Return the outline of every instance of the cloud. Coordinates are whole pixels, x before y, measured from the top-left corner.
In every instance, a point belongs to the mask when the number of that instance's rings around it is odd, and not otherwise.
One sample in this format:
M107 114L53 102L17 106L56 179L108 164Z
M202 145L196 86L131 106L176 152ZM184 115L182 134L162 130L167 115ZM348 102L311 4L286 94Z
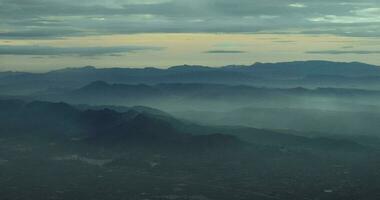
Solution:
M294 43L297 41L291 40L275 40L271 42L275 43Z
M348 51L334 50L326 50L322 51L309 51L305 53L312 54L330 54L334 55L347 54L358 54L362 55L373 54L380 54L380 51L364 50L352 50Z
M290 7L299 8L303 8L308 7L304 4L300 3L294 3L287 5Z
M67 36L71 36L80 35L80 31L70 30L50 29L35 29L37 30L18 31L0 32L0 39L51 39L62 38Z
M246 51L234 50L209 50L211 51L207 51L203 53L216 54L235 54L246 53Z
M325 16L308 19L311 20L309 21L316 22L337 23L344 24L365 23L380 23L380 15L374 16L355 16L357 15L351 16L341 16L331 15L327 15Z
M127 34L134 33L141 33L184 32L189 33L200 32L217 33L221 32L228 33L255 33L259 32L274 33L286 32L307 33L309 29L323 30L328 34L373 37L379 37L380 24L378 0L363 0L359 2L355 0L323 0L319 1L303 0L234 0L150 0L84 0L80 1L68 0L0 0L0 30L7 30L0 33L0 38L11 38L18 39L27 38L62 37L76 35L92 35L97 34L101 35L123 33ZM364 27L358 30L357 25ZM337 29L331 28L332 23Z
M0 45L0 55L19 55L42 56L93 56L110 55L114 55L120 53L131 53L139 51L154 50L159 50L163 49L159 47L135 46L123 46L101 47L62 47L40 46L20 46L4 45Z

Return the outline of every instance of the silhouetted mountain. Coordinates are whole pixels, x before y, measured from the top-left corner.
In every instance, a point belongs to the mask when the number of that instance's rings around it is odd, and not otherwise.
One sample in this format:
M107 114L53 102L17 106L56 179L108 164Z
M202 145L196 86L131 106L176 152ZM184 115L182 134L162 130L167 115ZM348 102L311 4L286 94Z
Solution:
M189 72L202 71L215 70L215 68L205 66L197 65L180 65L178 66L174 66L167 69L171 71L182 72Z
M140 143L143 145L155 145L178 146L185 145L191 148L201 146L207 148L206 144L210 143L212 148L217 147L229 148L228 144L236 146L244 144L233 136L226 137L213 135L209 136L197 137L178 129L174 123L182 123L166 115L157 115L158 112L153 109L149 109L140 107L136 110L132 108L126 112L123 113L108 109L94 110L86 110L82 111L70 105L63 103L53 103L36 101L34 102L26 102L15 100L0 100L0 108L4 108L0 116L1 124L0 132L5 135L9 134L22 135L29 135L54 137L55 136L59 137L64 136L68 138L73 137L87 137L86 141L98 144L123 145L127 145L131 143ZM148 113L153 110L155 113ZM219 142L224 142L218 146ZM227 141L229 137L231 141Z
M35 101L36 102L27 102L16 100L0 100L0 107L3 111L0 115L0 133L3 135L27 135L68 138L75 137L85 137L87 142L103 145L121 146L130 144L151 145L163 145L169 147L176 147L181 148L185 147L189 149L200 150L218 148L225 149L246 147L246 143L242 142L242 140L255 145L274 146L286 146L289 148L313 148L325 150L340 148L345 150L362 149L361 146L350 141L346 142L342 140L316 139L280 133L272 131L242 127L234 127L222 126L224 127L199 125L175 119L169 115L158 114L156 110L152 113L147 108L135 110L132 108L125 112L119 112L105 108L82 110L65 103L55 103Z
M271 63L256 63L250 67L254 72L261 75L268 76L288 78L295 78L311 76L344 76L349 77L372 76L380 76L380 69L376 66L371 65L357 62L353 62L349 63L343 62L316 61L297 61L295 62Z
M44 90L50 87L68 87L72 88L79 87L98 80L113 83L136 84L180 83L206 83L234 85L238 84L281 87L292 87L296 86L315 87L322 87L347 86L359 88L377 88L372 83L380 83L380 67L357 62L347 63L343 63L323 61L305 61L303 62L265 63L258 63L248 66L229 66L214 68L203 66L188 66L190 65L177 66L166 69L150 68L109 68L99 69L89 66L81 68L70 68L43 73L16 73L4 72L0 73L0 85L6 86L12 88L24 87L23 93L34 92L37 90Z
M45 94L35 95L40 98L46 98L46 100L63 101L67 101L71 103L90 103L97 104L130 105L140 105L157 107L161 103L167 104L160 108L166 108L180 104L184 106L192 104L195 106L202 106L202 101L223 102L226 104L231 104L243 106L251 106L249 105L256 102L276 103L280 105L289 102L296 102L306 98L318 100L326 99L336 100L340 99L346 101L350 98L351 100L370 101L375 101L380 97L380 91L374 90L334 88L324 88L308 89L300 87L287 89L258 87L240 85L236 86L217 84L213 84L191 83L187 84L181 83L149 85L141 84L137 85L127 84L111 84L101 81L96 81L79 89L55 95Z
M146 113L153 114L157 116L163 116L170 117L170 114L154 108L143 106L134 106L130 107L122 106L102 105L90 105L82 104L80 105L76 105L75 107L81 110L102 110L107 109L112 110L123 113L126 112L133 110L134 111L138 113Z
M120 96L133 98L137 98L141 96L145 96L149 95L151 96L160 94L160 91L153 87L147 85L141 84L137 85L115 84L109 84L103 81L98 81L91 83L73 92L73 95L101 95L108 96L108 95L112 96L117 95L115 96Z

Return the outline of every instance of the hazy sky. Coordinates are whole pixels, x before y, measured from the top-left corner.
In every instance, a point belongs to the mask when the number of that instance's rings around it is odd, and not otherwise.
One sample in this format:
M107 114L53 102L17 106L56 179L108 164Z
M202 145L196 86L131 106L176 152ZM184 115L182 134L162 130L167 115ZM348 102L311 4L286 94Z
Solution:
M251 64L255 62L272 62L309 59L344 61L359 61L380 65L380 0L234 0L74 0L0 0L0 71L9 70L20 70L37 71L68 67L91 65L102 67L164 67L183 64L198 64L216 66L231 64Z

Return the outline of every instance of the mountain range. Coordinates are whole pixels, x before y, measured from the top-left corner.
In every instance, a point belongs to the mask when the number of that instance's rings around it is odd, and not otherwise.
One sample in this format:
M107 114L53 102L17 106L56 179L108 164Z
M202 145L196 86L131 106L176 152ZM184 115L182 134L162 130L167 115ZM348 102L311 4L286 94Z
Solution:
M82 138L83 142L103 146L124 146L133 145L169 147L180 149L186 148L191 151L199 151L207 149L239 149L253 145L285 146L289 148L313 148L326 150L342 148L349 151L363 149L363 146L351 141L330 139L313 138L272 131L268 130L234 126L211 126L201 125L184 120L179 120L164 112L155 109L143 107L119 107L117 111L107 106L70 105L65 103L56 103L37 101L28 102L20 100L0 100L0 129L1 137L32 135L36 138L56 138L60 138L64 141L73 138Z
M103 81L112 83L135 84L181 83L206 83L236 85L240 84L257 86L280 87L295 87L299 86L310 87L334 87L370 88L379 89L375 84L380 83L380 69L378 66L355 62L349 63L322 61L295 61L297 62L274 63L257 63L248 66L234 65L219 67L196 66L190 65L175 66L167 69L151 68L106 68L100 69L90 66L79 68L69 68L42 73L12 72L0 72L0 91L17 94L22 94L45 90L49 88L78 88L95 81Z
M249 66L234 65L215 68L204 66L177 66L166 69L150 68L137 69L129 68L117 68L99 69L94 67L70 68L42 73L10 72L0 72L0 189L0 194L6 199L69 199L283 199L377 199L379 190L380 146L379 132L380 110L380 76L379 67L360 63L341 63L322 61L280 63L259 63Z

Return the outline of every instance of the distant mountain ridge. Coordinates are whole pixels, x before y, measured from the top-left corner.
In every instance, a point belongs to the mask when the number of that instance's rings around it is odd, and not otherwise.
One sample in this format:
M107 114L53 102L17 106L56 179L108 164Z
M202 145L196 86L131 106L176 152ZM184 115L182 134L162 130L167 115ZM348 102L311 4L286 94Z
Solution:
M240 85L233 86L229 85L217 84L187 83L170 83L153 85L139 84L112 84L102 81L96 81L76 90L72 91L67 94L71 97L114 98L116 97L134 99L132 98L154 98L175 96L177 97L206 98L215 98L222 97L227 99L231 98L248 97L285 97L290 95L305 96L346 97L362 97L360 96L380 97L380 91L373 90L338 88L319 88L311 89L299 87L295 88L273 88L259 87Z
M130 72L134 71L161 72L165 71L174 72L189 72L212 71L242 71L262 74L275 72L278 73L288 73L290 72L295 75L303 75L307 74L312 75L329 75L356 76L361 76L374 75L368 73L376 73L380 76L380 66L372 65L359 62L337 62L314 60L309 61L296 61L290 62L268 63L264 63L258 62L251 65L230 65L219 67L212 67L200 65L183 65L173 66L166 69L150 67L142 68L96 68L92 66L87 66L79 68L68 68L47 72L50 73L57 73L79 71L83 72L88 71L101 70L130 71Z
M374 83L380 83L380 67L363 63L355 62L348 63L323 61L298 61L294 62L272 63L256 63L252 65L232 65L221 67L211 67L195 65L184 65L171 67L167 69L162 69L150 67L146 68L96 68L91 66L87 66L82 68L69 68L51 71L44 73L30 73L0 72L0 85L11 87L22 86L25 88L32 88L45 89L48 87L79 87L98 80L113 83L136 84L180 83L206 83L236 85L240 84L249 85L287 87L302 86L311 87L320 86L327 87L336 85L341 86L349 85L353 87L375 87Z

